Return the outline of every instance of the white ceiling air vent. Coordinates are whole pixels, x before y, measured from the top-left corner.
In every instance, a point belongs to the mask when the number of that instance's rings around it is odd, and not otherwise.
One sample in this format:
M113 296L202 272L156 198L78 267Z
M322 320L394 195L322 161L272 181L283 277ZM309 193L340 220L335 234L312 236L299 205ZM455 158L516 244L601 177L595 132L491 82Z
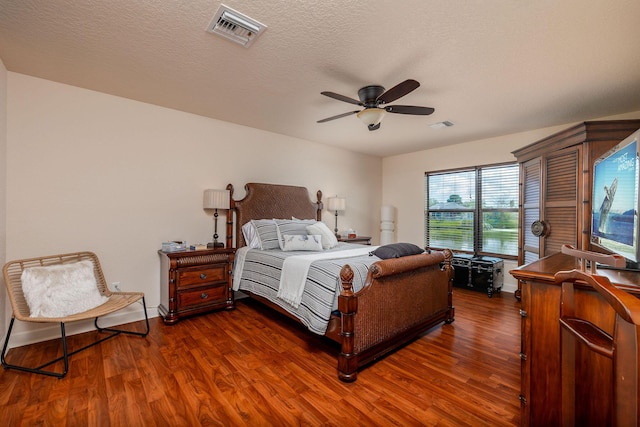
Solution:
M267 27L263 24L236 11L223 4L222 3L206 30L211 33L220 35L245 47L249 47L253 42Z
M430 125L429 126L433 129L441 129L453 126L455 124L449 121L443 121L441 122L434 123Z

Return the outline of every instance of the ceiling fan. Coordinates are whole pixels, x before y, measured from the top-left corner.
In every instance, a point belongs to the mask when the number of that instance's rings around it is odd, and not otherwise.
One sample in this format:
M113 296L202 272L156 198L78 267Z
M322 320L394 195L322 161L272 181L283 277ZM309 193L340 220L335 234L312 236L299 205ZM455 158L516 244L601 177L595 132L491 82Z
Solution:
M385 105L406 95L421 86L416 80L408 79L385 91L384 87L377 85L371 85L361 88L358 92L359 101L333 92L324 91L320 94L348 103L358 105L364 107L364 109L344 113L317 121L317 123L322 123L355 114L367 125L370 131L376 130L380 128L380 123L386 112L393 113L415 115L430 115L435 111L434 108L402 105Z

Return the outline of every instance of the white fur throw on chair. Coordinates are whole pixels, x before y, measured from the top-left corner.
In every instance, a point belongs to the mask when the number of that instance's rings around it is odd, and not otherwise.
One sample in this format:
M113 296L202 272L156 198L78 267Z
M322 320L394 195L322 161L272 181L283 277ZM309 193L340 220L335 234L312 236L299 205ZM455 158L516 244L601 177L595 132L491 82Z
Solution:
M63 317L92 309L108 301L107 297L100 294L94 274L94 267L92 261L80 261L75 263L26 268L22 273L21 279L23 292L30 311L30 317Z

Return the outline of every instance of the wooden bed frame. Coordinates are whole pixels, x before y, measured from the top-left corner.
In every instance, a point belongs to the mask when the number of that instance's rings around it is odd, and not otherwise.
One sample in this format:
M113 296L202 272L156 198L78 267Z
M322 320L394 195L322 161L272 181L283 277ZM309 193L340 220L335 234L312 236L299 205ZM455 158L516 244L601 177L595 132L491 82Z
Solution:
M339 299L339 315L332 315L325 336L339 343L342 347L338 357L338 377L344 382L356 381L358 369L407 343L440 323L452 323L455 312L452 302L452 288L453 270L451 266L452 253L448 250L377 261L370 266L364 288L354 293L352 289L353 272L347 264L340 273L342 289ZM230 192L230 213L227 217L227 247L233 247L234 230L237 249L246 245L241 230L242 225L253 219L289 218L312 219L320 220L323 207L321 190L317 192L317 202L310 202L308 190L304 187L258 183L245 184L246 194L244 198L236 201L233 197L233 187L230 183L227 188ZM291 318L289 313L264 298L250 295ZM235 211L235 231L233 217Z

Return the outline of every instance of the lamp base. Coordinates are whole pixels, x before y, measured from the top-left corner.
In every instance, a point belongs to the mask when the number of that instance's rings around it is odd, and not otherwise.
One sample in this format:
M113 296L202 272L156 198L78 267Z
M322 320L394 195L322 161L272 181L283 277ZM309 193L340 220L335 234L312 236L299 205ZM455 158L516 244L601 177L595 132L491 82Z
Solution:
M226 245L222 242L211 242L207 243L207 249L220 248L224 248L225 246Z

